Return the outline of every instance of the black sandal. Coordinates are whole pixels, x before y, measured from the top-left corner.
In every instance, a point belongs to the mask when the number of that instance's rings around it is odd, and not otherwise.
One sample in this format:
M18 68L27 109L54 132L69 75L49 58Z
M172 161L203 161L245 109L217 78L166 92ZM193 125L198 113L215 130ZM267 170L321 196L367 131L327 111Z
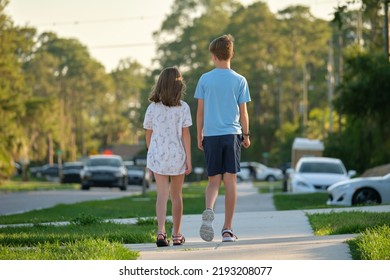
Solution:
M157 247L164 247L169 246L169 240L167 240L167 238L166 233L159 233L158 232L157 237L156 243ZM161 236L164 238L159 238Z
M223 229L221 233L222 233L222 242L233 242L237 240L239 238L235 235L234 235L232 230L230 229L225 229L227 228ZM229 236L224 236L226 234Z
M174 245L183 245L185 242L185 237L182 235L178 235L176 236L172 235L173 246Z

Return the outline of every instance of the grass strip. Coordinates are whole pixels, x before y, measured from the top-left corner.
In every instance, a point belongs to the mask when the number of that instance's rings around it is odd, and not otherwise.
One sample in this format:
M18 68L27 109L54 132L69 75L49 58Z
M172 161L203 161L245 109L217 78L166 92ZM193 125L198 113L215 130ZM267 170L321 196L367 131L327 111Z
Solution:
M0 185L0 191L5 192L17 192L22 191L55 190L73 190L80 189L80 184L63 184L54 182L40 181L30 181L26 182L19 180L7 180L9 181L2 182Z
M353 259L364 260L390 260L390 228L387 224L382 226L377 226L373 228L368 228L361 234L356 238L352 240L347 241L350 247L350 249Z
M278 210L295 210L312 209L325 208L329 208L326 203L328 197L328 193L317 192L319 193L291 194L293 193L275 193L273 196L275 208Z
M325 235L348 234L361 233L370 228L385 225L390 226L390 212L381 212L349 211L347 212L339 212L323 213L309 214L308 218L312 228L315 234L320 236Z
M95 216L104 219L129 218L154 217L155 215L156 192L147 192L146 196L138 195L109 200L89 201L72 204L59 204L50 208L35 210L24 213L0 216L0 224L14 224L27 223L38 224L48 222L70 221L78 217L81 213L88 216ZM200 214L204 209L205 205L204 190L206 186L207 182L193 183L187 187L183 188L183 202L185 206L183 210L185 214ZM168 200L167 215L171 215L171 204ZM220 194L224 194L224 188L221 188Z
M117 242L125 244L154 242L156 226L146 225L142 226L126 224L119 224L111 222L106 222L87 225L78 225L74 224L57 226L55 225L37 225L29 227L8 227L0 228L0 245L19 246L35 246L38 244L59 242L60 243L73 242L90 238L95 239L103 239L112 242Z
M54 243L49 242L39 243L32 247L19 246L11 247L0 245L0 260L136 260L140 253L126 249L123 245L118 242L114 242L102 239L93 239L89 238L87 239L81 239L73 241L69 241L64 243L58 241Z

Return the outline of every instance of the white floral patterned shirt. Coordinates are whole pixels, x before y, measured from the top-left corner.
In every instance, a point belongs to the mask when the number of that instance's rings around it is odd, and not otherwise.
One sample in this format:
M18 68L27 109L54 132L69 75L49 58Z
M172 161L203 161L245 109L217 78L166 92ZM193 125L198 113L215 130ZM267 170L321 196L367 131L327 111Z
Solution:
M143 126L146 129L153 130L147 156L147 168L156 173L164 175L177 175L184 174L186 169L186 156L184 146L182 139L182 128L188 127L192 125L192 120L189 105L185 102L181 100L181 106L167 107L160 102L158 103L151 103L146 110Z

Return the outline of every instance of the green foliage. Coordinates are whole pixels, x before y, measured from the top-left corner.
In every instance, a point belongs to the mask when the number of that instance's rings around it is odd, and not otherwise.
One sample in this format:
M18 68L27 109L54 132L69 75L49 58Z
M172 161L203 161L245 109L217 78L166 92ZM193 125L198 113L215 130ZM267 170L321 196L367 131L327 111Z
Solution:
M34 30L25 28L26 29L13 27L11 20L4 14L4 10L9 1L0 1L0 55L1 59L0 66L0 181L11 176L14 171L13 164L13 154L18 152L25 139L23 134L21 118L25 112L26 89L24 77L20 70L21 65L21 61L18 54L24 54L31 44L31 38L30 34L34 34Z
M388 78L390 75L390 65L387 60L382 54L368 53L358 51L352 52L346 61L346 69L345 80L341 85L339 89L339 94L335 102L335 106L340 114L346 116L346 122L344 130L338 135L334 135L329 137L326 144L326 154L330 154L342 158L347 166L361 172L371 167L388 163L390 156L389 148L390 146L390 113L387 105L390 101L389 93L390 91L390 82Z

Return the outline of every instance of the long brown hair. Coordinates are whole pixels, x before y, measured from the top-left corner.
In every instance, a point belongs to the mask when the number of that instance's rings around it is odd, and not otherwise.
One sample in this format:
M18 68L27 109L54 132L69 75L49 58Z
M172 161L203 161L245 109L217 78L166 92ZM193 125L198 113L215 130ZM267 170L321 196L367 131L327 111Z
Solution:
M163 105L171 107L174 106L179 106L181 105L180 101L182 96L185 92L186 86L184 82L183 78L177 67L168 67L163 69L159 76L158 80L153 89L149 100L156 103L161 102Z

